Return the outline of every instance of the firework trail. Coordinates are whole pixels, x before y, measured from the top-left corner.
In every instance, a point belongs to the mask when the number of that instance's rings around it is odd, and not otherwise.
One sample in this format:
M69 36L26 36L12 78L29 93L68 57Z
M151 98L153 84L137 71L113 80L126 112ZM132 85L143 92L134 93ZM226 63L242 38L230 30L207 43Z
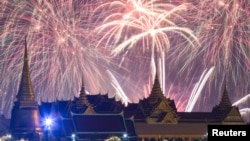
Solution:
M197 65L202 71L205 68L215 67L214 74L209 78L207 87L202 91L211 98L205 102L215 105L218 102L213 99L219 99L220 93L223 92L223 81L226 80L229 87L229 92L232 102L247 94L249 89L249 70L250 66L249 62L250 58L249 54L250 38L249 25L250 21L249 17L250 7L250 1L240 0L206 0L195 2L191 1L195 8L191 9L189 13L185 15L186 19L190 18L189 20L188 27L194 31L194 34L199 38L200 47L193 49L195 50L190 57L191 59L184 63L188 64L181 69L184 73L188 72L186 70L191 68L190 74L197 71ZM188 16L193 13L196 16Z
M112 78L111 84L117 93L114 93L114 97L118 100L122 99L121 100L121 102L125 104L126 105L128 105L128 103L132 103L131 102L124 92L124 91L121 87L119 83L112 73L109 71L107 72L110 77L111 78Z
M250 94L247 94L247 95L239 99L231 105L236 106L238 107L243 118L248 124L250 121L249 116L250 118L250 107L249 109L250 105Z
M202 90L205 84L209 77L210 77L211 73L213 73L214 67L210 68L208 71L206 70L203 72L199 80L196 84L195 87L194 87L189 99L187 104L186 109L185 111L188 112L192 112L193 109L197 101L201 94L201 90Z
M250 107L250 94L247 94L247 95L241 98L232 104L234 106L236 106L241 109L244 108Z
M250 118L250 108L243 108L239 110L241 115L243 119L246 123L249 123L250 121L249 116Z

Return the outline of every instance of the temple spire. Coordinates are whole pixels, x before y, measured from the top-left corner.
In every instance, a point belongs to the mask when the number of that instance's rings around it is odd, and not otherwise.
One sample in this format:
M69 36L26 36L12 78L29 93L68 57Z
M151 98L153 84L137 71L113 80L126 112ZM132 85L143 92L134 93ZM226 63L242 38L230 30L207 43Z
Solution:
M78 103L82 105L90 106L90 104L87 98L87 96L85 90L84 80L82 80L82 85L79 97Z
M226 79L224 79L224 88L222 96L219 104L213 108L212 112L215 112L218 116L222 116L226 113L232 108L232 104L229 97L226 84Z
M219 104L220 110L222 110L223 111L228 109L232 107L232 104L228 94L226 83L226 81L225 79L224 86L224 90L222 95L221 100Z
M25 39L25 44L24 57L23 72L22 70L21 80L19 88L17 95L17 97L16 95L18 101L34 101L34 96L35 98L31 82L30 74L29 65L27 46L26 40Z
M153 86L152 91L158 90L156 91L158 91L162 94L161 86L160 83L159 78L157 72L156 72Z
M94 109L88 100L85 90L84 79L82 79L82 84L80 92L79 97L74 100L74 102L73 106L71 110L73 111L71 112L78 113L86 113L88 114L95 113Z
M162 90L158 74L158 70L157 68L158 64L156 60L156 64L155 68L156 68L155 72L155 76L151 92L148 98L149 102L151 103L155 103L160 100L163 99L164 95L162 91ZM158 58L154 59L157 60L157 59Z
M227 85L228 81L227 78L229 74L229 63L227 63L226 67L226 71L224 77L224 85L223 83L224 87L224 90L222 95L220 104L219 105L221 110L225 110L231 107L232 105L232 104L229 97L227 89Z
M87 100L86 97L85 87L84 82L84 78L82 78L82 82L81 87L79 98L85 99L84 100L84 101Z

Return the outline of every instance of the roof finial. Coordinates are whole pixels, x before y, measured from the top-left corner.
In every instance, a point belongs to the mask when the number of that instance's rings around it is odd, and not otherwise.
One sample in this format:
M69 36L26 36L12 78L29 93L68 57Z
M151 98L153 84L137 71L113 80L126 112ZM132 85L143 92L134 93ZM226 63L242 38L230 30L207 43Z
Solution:
M227 75L225 73L224 78L223 86L224 84L224 90L228 89L227 88Z
M85 91L84 78L82 75L82 81L80 93L79 97L84 97L84 95L86 95Z
M158 62L159 64L158 59L158 55L156 51L156 54L154 58L155 60L155 79L158 79L158 69L159 65Z
M27 48L27 36L25 36L25 46L24 59L27 60L28 58L28 54L27 51L28 53Z
M228 80L229 72L229 64L230 66L229 61L227 57L225 65L225 70L226 70L224 74L224 88L226 91L227 87Z
M84 76L82 76L82 88L86 87L84 85Z

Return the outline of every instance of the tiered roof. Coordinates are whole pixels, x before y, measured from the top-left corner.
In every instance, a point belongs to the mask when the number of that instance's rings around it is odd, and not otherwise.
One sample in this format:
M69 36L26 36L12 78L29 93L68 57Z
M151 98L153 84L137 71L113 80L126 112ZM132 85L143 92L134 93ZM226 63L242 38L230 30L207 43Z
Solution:
M37 102L35 100L35 96L33 90L30 76L30 72L28 62L29 64L27 49L27 44L25 40L24 62L21 78L21 80L18 92L16 97L17 99L16 103L15 101L15 106L19 107L20 108L26 107L37 108L38 106Z
M88 99L86 94L84 85L84 81L82 81L82 85L79 97L74 100L71 107L71 111L74 113L78 113L81 114L83 113L94 114L95 112L94 108L93 108Z

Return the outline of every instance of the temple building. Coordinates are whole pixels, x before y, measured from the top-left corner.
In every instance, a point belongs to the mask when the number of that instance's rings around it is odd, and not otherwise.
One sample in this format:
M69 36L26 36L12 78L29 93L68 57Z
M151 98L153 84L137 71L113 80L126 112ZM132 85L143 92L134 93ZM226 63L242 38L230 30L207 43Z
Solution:
M116 138L121 140L134 141L171 141L175 140L182 141L191 141L206 140L207 128L209 124L218 125L244 125L246 124L241 116L238 108L232 105L226 87L225 88L220 103L213 108L211 112L178 112L174 100L165 97L161 89L157 73L149 96L139 101L139 103L130 103L126 106L113 98L108 97L108 94L85 94L84 80L82 80L82 86L78 97L71 101L56 101L52 103L43 102L39 106L35 100L31 82L28 64L27 48L25 44L24 63L23 71L19 90L13 108L9 127L13 140L16 139L22 138L30 140L58 140L62 141L71 140L94 141L108 141L109 138ZM48 116L53 117L53 125L49 128L42 127L42 120Z

